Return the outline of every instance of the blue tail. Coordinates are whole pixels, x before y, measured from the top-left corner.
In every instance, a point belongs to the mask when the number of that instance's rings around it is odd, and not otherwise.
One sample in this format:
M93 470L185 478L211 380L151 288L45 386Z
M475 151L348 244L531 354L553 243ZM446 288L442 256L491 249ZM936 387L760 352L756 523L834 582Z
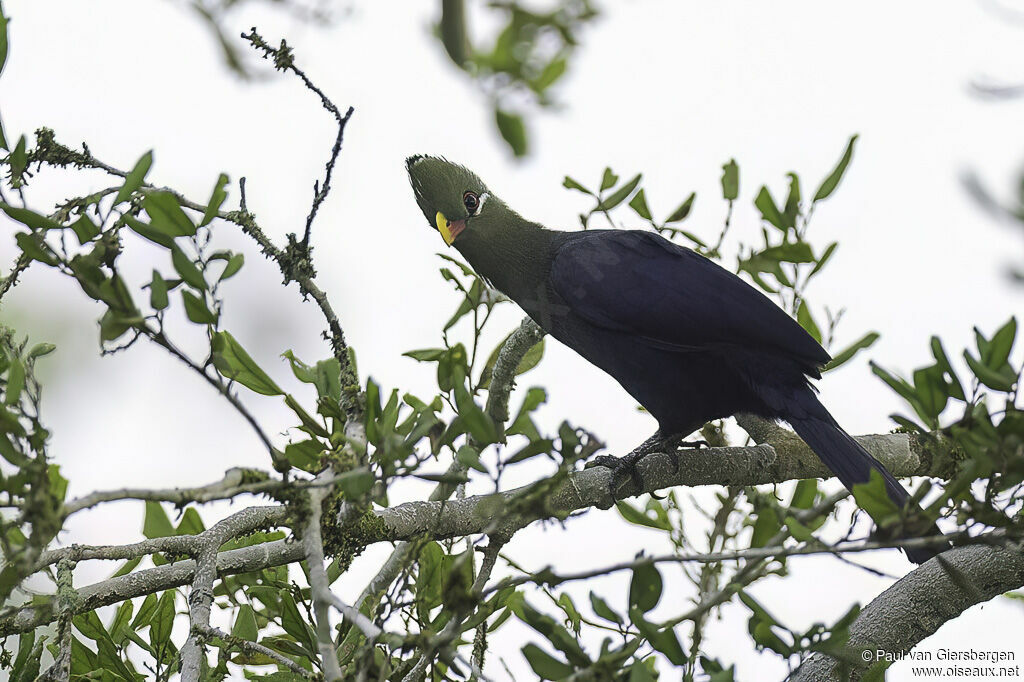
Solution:
M798 435L806 442L822 461L840 480L847 489L852 491L854 485L868 482L872 470L879 472L883 479L888 497L899 507L904 507L910 498L909 493L893 475L840 426L821 404L813 393L808 390L808 397L816 404L801 417L786 417ZM920 564L935 556L939 552L930 548L904 549L910 561ZM938 527L934 525L926 534L940 534ZM909 533L902 537L910 537Z

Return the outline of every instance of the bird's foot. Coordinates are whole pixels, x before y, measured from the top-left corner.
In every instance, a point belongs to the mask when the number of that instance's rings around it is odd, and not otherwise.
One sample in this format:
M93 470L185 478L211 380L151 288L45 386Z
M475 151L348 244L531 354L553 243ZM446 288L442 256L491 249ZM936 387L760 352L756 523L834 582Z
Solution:
M609 481L609 492L613 500L620 498L618 492L624 484L629 480L636 489L642 488L642 480L637 465L641 459L649 453L635 450L625 456L619 457L608 455L599 456L587 463L586 468L597 467L606 467L612 472Z
M622 496L618 494L625 482L630 481L634 489L638 490L642 488L643 482L637 466L642 459L648 455L658 452L670 454L681 448L698 448L709 444L704 441L684 441L684 436L678 435L665 437L657 433L628 454L621 457L606 455L599 456L587 463L586 468L600 466L610 469L612 474L609 480L610 493L613 499L618 499ZM671 457L674 466L678 471L678 462L675 457Z
M679 466L678 458L673 456L679 449L710 447L705 440L686 441L683 435L674 435L666 437L657 433L628 454L621 457L606 455L599 456L587 463L586 468L599 466L607 468L612 472L609 482L609 492L613 500L622 497L619 492L628 480L634 490L639 491L643 484L638 467L639 462L648 455L659 452L668 454L676 474Z

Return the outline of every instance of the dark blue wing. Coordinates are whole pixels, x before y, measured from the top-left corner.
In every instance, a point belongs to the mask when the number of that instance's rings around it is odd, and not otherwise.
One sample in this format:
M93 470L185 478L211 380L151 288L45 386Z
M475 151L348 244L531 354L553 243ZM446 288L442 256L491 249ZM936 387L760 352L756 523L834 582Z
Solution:
M656 346L682 351L735 346L787 356L805 364L810 374L817 374L816 368L830 360L829 355L794 319L748 283L706 258L648 231L603 230L575 233L557 250L550 275L554 289L578 315L595 325L637 335Z

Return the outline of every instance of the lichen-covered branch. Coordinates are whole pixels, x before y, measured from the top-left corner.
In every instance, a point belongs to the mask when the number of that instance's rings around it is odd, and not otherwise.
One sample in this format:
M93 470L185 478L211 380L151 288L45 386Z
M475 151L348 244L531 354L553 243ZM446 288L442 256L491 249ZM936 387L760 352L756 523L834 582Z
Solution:
M534 521L568 514L594 507L608 509L614 501L610 492L610 471L602 466L573 473L539 499L529 500L534 487L528 486L498 494L473 496L453 501L411 502L380 510L343 531L350 536L344 539L349 546L405 540L428 536L438 540L485 533L509 537ZM653 453L639 462L640 488L621 490L618 497L622 498L681 485L758 485L831 475L818 460L806 461L809 447L788 447L777 451L770 445L682 450L675 454ZM157 591L188 584L195 578L196 563L190 560L136 572L79 589L79 613ZM924 475L930 473L933 463L920 437L907 434L891 434L859 438L860 442L897 476ZM217 572L221 575L253 571L302 560L302 546L281 540L218 554ZM53 620L52 609L46 606L26 606L0 618L0 636L24 631ZM257 521L266 526L284 523L287 511L284 506L252 508L259 514ZM507 511L527 498L530 502L511 515ZM127 550L116 554L124 559Z
M309 516L306 524L302 531L302 540L303 550L308 567L318 648L325 678L329 682L335 682L343 679L334 646L330 622L331 593L328 579L324 564L323 544L321 536L321 525L322 505L326 497L327 491L323 489L311 489L308 495L309 503Z
M95 492L70 501L64 505L63 514L65 518L80 511L91 508L105 502L128 500L167 502L177 505L182 505L192 502L202 503L233 498L245 494L258 494L276 491L288 486L294 487L303 485L301 481L284 482L270 479L269 474L258 469L230 468L220 481L194 488L144 489L125 488L116 490Z
M955 618L968 608L1024 585L1024 544L1010 543L1002 546L976 545L955 548L924 564L899 580L864 607L850 628L848 649L851 655L846 663L824 654L813 654L789 678L794 682L818 682L861 679L866 667L860 652L867 651L874 653L895 654L907 652L946 622Z

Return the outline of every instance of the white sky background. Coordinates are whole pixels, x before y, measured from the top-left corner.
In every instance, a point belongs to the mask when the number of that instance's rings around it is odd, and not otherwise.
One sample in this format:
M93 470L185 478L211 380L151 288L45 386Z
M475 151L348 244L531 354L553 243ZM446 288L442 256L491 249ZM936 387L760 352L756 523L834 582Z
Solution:
M836 162L850 133L861 133L853 163L838 192L817 210L809 238L820 247L837 238L842 244L828 270L809 290L810 301L849 309L839 331L839 347L874 328L884 333L876 347L821 383L824 402L851 433L887 431L900 402L867 368L866 359L906 372L928 361L928 336L940 334L952 356L970 342L975 323L988 333L1021 308L1023 289L1007 285L1005 266L1021 257L1020 235L993 222L971 202L957 176L974 167L1006 196L1024 155L1023 101L991 104L968 95L967 82L980 74L1024 78L1019 30L1003 24L980 3L866 2L849 11L812 2L609 2L557 92L563 111L533 116L530 160L516 164L494 134L490 111L472 84L453 68L429 33L435 2L357 2L353 15L328 30L315 29L268 10L238 17L234 32L255 24L270 42L287 36L302 67L340 106L355 106L330 197L313 231L320 283L330 294L358 358L362 378L428 396L434 371L399 355L406 350L439 345L439 327L458 301L437 272L443 242L425 223L408 188L403 161L409 153L440 153L473 167L495 191L526 217L573 230L585 199L560 187L566 173L592 186L607 163L623 176L642 171L654 214L663 217L694 189L699 197L686 227L710 238L718 234L725 209L718 184L721 164L735 156L742 183L731 236L756 240L757 217L751 201L761 183L784 195L786 171L800 172L808 195ZM175 3L7 0L12 46L0 89L7 138L47 125L67 144L86 140L97 157L125 169L150 147L157 159L149 177L205 202L219 171L248 178L248 205L275 242L302 230L313 188L333 141L333 121L292 77L244 85L227 72L207 31ZM202 383L165 354L141 344L115 357L97 358L96 307L55 273L33 268L5 302L3 317L60 349L41 364L49 369L44 416L53 433L51 452L71 481L71 495L112 487L190 485L216 480L230 466L269 467L266 455L244 423ZM289 347L308 362L327 356L319 311L280 286L277 271L226 224L215 238L248 254L246 268L228 284L225 324L284 386L306 396L277 355ZM550 340L548 357L521 385L546 385L551 399L541 414L552 427L563 417L593 429L620 455L649 435L655 425L612 380ZM508 551L524 565L569 571L628 560L639 550L666 551L658 536L623 523L614 512L596 511L561 528L536 526L518 535ZM837 618L854 600L866 602L891 582L829 559L794 559L786 579L765 581L753 592L794 629ZM998 599L945 626L923 648L1003 648L1023 656L1024 610ZM772 656L758 656L748 648L745 608L732 607L712 626L707 651L739 666L738 679L781 679L786 669ZM124 503L77 517L61 540L105 544L139 538L142 504ZM374 546L336 586L351 600L387 550ZM514 671L530 676L518 649L527 630L512 627L491 640ZM72 195L66 180L51 172L40 175L30 194L38 207ZM244 394L247 404L277 433L291 422L278 401ZM485 353L522 317L510 304L492 327ZM898 576L911 565L890 551L861 560ZM674 569L665 567L665 604L688 598ZM141 285L165 257L154 250L129 275ZM80 565L75 577L79 585L107 577L112 566ZM622 595L628 575L595 583L604 596ZM75 182L82 192L114 184L92 174ZM528 464L507 482L525 483L540 474ZM0 245L2 263L14 260L13 240ZM201 339L193 335L191 349L202 354ZM896 665L889 679L909 679Z

